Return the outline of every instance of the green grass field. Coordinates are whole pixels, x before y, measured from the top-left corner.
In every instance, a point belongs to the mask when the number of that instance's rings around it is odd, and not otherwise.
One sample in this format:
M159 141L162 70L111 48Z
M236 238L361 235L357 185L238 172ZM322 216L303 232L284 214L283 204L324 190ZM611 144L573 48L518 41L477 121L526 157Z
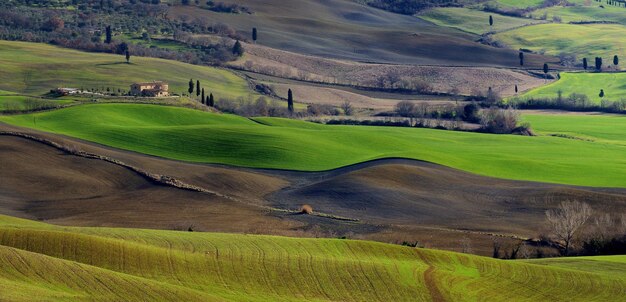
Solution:
M580 5L576 6L568 6L564 7L560 6L555 6L537 10L532 13L535 18L542 17L545 13L549 21L552 20L554 16L560 17L563 23L586 21L607 21L616 22L626 26L626 9L623 7L617 7L609 5L605 5L604 9L599 7L600 3L594 2L592 6L584 6Z
M537 6L543 3L545 1L543 0L491 0L490 3L496 4L504 8L525 8Z
M73 100L65 98L55 99L43 99L35 97L20 95L3 95L0 91L0 112L9 110L7 111L31 110L36 108L47 107L54 107L56 106L70 104L74 102Z
M33 95L46 93L57 87L90 88L104 88L109 87L114 90L121 89L128 90L131 83L158 80L163 80L169 82L171 92L179 94L187 90L189 79L199 80L206 91L214 93L216 99L244 97L256 94L249 89L245 80L228 71L221 69L187 64L174 61L149 58L132 57L132 64L125 64L125 58L119 55L88 53L60 48L44 44L0 41L0 64L2 68L0 75L0 89Z
M560 73L561 79L548 85L534 89L520 96L521 99L536 98L557 98L558 91L562 91L565 98L572 93L586 94L592 102L598 103L601 101L600 94L600 90L603 89L605 93L604 99L615 101L626 99L626 73Z
M565 135L572 138L591 141L601 144L619 145L626 146L625 134L626 124L626 116L622 115L571 115L563 114L559 115L549 114L536 114L532 115L524 115L523 120L531 123L536 131L540 135Z
M623 271L601 269L595 270L583 261L581 267L569 263L564 269L561 261L541 260L538 265L517 261L507 261L442 251L419 249L373 242L333 239L312 239L236 234L200 233L131 229L61 227L4 216L0 217L0 301L32 301L33 297L43 301L330 301L483 301L624 301L623 293L626 289L626 279ZM606 257L597 262L623 261Z
M180 160L209 163L219 163L240 166L314 171L334 168L380 158L403 157L429 161L483 175L504 178L591 186L626 187L626 145L626 126L622 123L610 127L612 131L618 131L612 142L595 142L546 136L532 137L509 135L495 135L425 129L352 126L331 126L271 118L260 118L255 121L238 116L213 114L181 108L147 105L121 104L99 104L80 106L49 112L17 116L0 117L0 121L76 137L123 149ZM562 125L563 129L582 121L574 120ZM535 130L542 131L541 123L536 123ZM594 123L593 119L582 122Z
M623 35L626 29L623 25L615 24L595 24L585 25L563 24L550 23L552 24L542 24L525 27L505 32L494 35L495 39L502 42L511 48L517 49L522 48L529 49L536 52L544 51L548 55L559 55L560 53L575 54L580 61L584 57L588 58L592 65L595 57L602 57L604 60L604 66L607 67L612 64L612 59L615 54L621 57L626 57L626 36Z
M453 27L468 32L478 34L486 33L492 30L489 25L489 15L493 16L494 22L493 31L499 31L506 30L530 24L536 24L542 22L541 21L505 16L473 9L463 8L446 7L444 8L434 8L418 15L420 18L434 23L440 26Z

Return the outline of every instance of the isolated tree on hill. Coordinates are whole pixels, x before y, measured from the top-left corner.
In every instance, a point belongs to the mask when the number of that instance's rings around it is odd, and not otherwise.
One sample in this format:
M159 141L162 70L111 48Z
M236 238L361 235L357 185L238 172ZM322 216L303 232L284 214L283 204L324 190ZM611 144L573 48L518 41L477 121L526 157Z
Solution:
M587 58L583 58L583 66L584 70L587 70L588 66L588 63Z
M289 89L288 92L288 112L289 110L290 114L293 114L294 110L294 107L293 94L291 89Z
M489 24L491 29L492 29L494 22L493 16L491 14L489 17Z
M344 101L341 106L342 110L343 110L345 115L348 116L352 115L353 111L353 108L351 102L347 101Z
M196 82L196 96L198 97L200 94L200 83L198 79Z
M516 83L515 88L515 94L519 93L518 92L518 86Z
M616 66L620 65L619 64L619 59L617 55L615 55L613 59L613 64Z
M202 88L201 95L201 99L204 104L205 96L205 92L204 88Z
M548 81L547 80L547 75L549 71L549 67L547 63L544 63L543 68L544 76L544 80Z
M194 89L194 83L192 79L190 79L189 84L189 86L188 90L190 97L192 93L193 93Z
M256 43L256 42L258 38L257 28L255 26L252 30L252 38L255 43Z
M602 63L602 58L600 57L596 57L595 60L595 67L597 71L601 71L602 69L603 61Z
M601 89L599 95L600 98L604 98L605 94L603 89Z
M524 53L522 52L519 53L520 66L524 66Z
M233 54L240 57L241 56L244 54L244 50L242 45L241 45L240 41L236 41L236 42L233 47L233 51L232 49Z
M209 97L208 106L213 107L214 107L215 103L214 102L214 97L212 93L210 93Z
M129 50L126 50L125 55L127 65L128 64L130 64L130 60L131 56Z
M112 31L111 26L107 26L105 30L105 42L106 44L110 44L112 41Z
M573 241L577 232L586 222L592 214L592 209L588 204L575 201L564 201L555 209L547 210L546 213L547 222L550 227L552 232L557 239L563 241L564 244L563 255L568 255L570 251Z

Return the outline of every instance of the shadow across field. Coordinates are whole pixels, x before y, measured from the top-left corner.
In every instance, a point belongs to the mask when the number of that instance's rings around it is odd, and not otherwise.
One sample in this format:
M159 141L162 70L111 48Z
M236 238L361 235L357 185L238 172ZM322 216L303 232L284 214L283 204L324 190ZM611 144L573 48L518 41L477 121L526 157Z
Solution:
M388 159L372 161L323 172L306 172L237 168L227 166L195 164L163 159L111 148L62 136L0 124L0 130L23 131L75 149L113 158L151 173L170 176L186 183L218 194L195 192L157 184L126 168L109 162L70 155L52 147L22 138L0 135L0 213L65 225L131 227L207 231L257 233L296 236L348 237L377 240L387 242L417 241L428 246L458 250L460 240L470 237L476 253L488 255L494 235L512 238L530 238L543 231L544 212L564 200L576 199L590 203L598 213L626 212L626 189L591 188L506 180L480 176L425 162L403 159ZM310 204L318 215L293 215L304 204Z

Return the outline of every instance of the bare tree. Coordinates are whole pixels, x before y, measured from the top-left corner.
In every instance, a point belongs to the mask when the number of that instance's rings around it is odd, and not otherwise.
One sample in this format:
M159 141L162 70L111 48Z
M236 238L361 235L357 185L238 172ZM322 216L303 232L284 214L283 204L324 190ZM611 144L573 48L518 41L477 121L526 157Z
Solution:
M395 109L396 113L400 116L405 117L409 117L413 115L415 108L415 106L413 102L407 101L401 101L396 104Z
M577 232L588 220L592 213L592 209L588 204L575 201L562 201L557 209L546 210L546 215L547 221L557 239L563 241L564 245L563 255L568 255L573 241Z
M346 116L348 116L352 115L353 111L353 108L351 102L347 101L344 101L341 106L341 108Z

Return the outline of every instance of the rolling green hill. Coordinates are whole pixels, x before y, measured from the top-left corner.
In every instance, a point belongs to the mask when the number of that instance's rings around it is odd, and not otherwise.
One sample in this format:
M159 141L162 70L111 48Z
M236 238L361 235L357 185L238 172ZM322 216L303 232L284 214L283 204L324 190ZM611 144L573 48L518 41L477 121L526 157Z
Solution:
M132 64L125 64L125 58L119 55L88 53L41 44L17 42L0 41L0 65L2 69L0 76L0 89L26 94L44 94L57 87L92 88L110 88L114 91L118 89L128 90L131 83L158 80L163 80L169 82L171 92L180 94L187 91L189 79L200 80L203 87L208 91L214 93L216 98L236 98L240 96L256 95L248 87L246 81L231 72L221 69L188 64L167 60L137 57L132 58Z
M542 21L511 17L468 8L450 7L443 7L441 8L435 8L419 14L420 18L430 21L440 26L454 27L464 31L476 34L483 34L492 31L500 31L507 30L531 24L536 24ZM489 25L489 16L493 16L494 20L493 30Z
M541 17L545 14L548 20L552 20L554 16L561 17L561 22L570 23L568 22L593 21L616 22L626 26L626 9L622 6L609 5L604 1L600 2L596 1L578 0L569 0L567 6L558 5L536 10L532 12L532 17L537 18Z
M619 24L588 24L584 25L552 23L549 24L542 24L519 28L514 30L499 33L494 35L495 39L504 43L509 47L516 49L523 48L538 52L542 51L550 55L559 55L560 53L573 54L580 60L584 57L588 58L592 65L595 57L604 57L604 67L611 65L614 54L622 57L626 57L626 38L623 33L626 31L626 27Z
M0 299L6 301L32 301L33 297L48 301L173 301L442 301L446 300L535 301L547 300L590 301L620 301L626 286L625 276L601 269L595 271L587 266L570 265L566 268L552 267L550 261L543 260L539 265L493 259L455 253L352 240L291 238L268 236L126 229L60 227L0 215L0 293Z
M534 98L556 98L560 90L565 98L572 93L584 94L588 96L590 100L596 103L600 103L601 99L599 96L601 88L605 93L604 99L614 101L618 101L626 98L626 86L624 83L626 80L626 73L561 73L559 80L548 85L534 89L519 97L523 99Z
M508 135L497 135L410 128L317 125L304 122L270 118L248 119L231 115L221 115L181 108L149 105L123 104L97 104L80 106L44 113L0 117L3 122L67 135L119 148L180 160L252 167L303 170L324 170L380 158L403 157L429 161L483 175L502 178L607 187L626 187L626 176L624 163L626 158L625 133L626 125L622 122L611 126L617 133L611 142L596 142L547 136L531 137ZM594 123L585 119L572 121L578 123ZM541 123L536 123L535 130L542 131Z

